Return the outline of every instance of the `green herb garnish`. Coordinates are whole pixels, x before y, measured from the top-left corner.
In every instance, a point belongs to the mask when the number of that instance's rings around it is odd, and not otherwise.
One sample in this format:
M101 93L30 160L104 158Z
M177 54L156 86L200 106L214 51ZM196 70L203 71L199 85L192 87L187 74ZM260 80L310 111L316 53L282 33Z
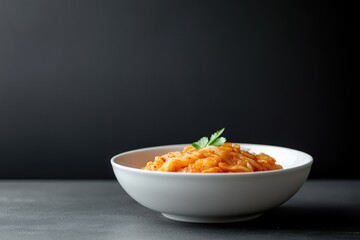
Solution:
M209 141L208 137L203 137L198 140L198 141L193 143L192 146L199 150L208 146L217 146L221 145L226 142L226 138L220 136L223 132L226 129L224 128L222 129L217 131L211 135L210 139Z

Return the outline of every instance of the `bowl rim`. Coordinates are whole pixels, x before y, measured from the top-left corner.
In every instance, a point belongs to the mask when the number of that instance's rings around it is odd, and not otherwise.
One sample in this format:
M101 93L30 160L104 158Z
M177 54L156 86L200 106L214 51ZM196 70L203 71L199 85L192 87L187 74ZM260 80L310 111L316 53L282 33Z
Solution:
M266 171L248 172L243 172L239 173L235 172L225 173L188 173L170 172L154 171L146 170L138 168L131 167L119 164L120 163L115 162L116 159L122 156L150 150L164 149L165 148L184 147L192 144L189 143L187 144L179 144L161 145L149 147L140 148L119 153L112 157L110 160L112 167L131 172L140 174L153 175L174 176L187 177L191 176L196 177L211 177L215 176L220 177L229 176L247 176L268 175L289 173L295 171L301 170L302 169L311 168L313 161L313 157L309 154L305 152L296 149L285 147L280 146L263 144L243 143L238 143L234 142L235 144L246 145L251 145L261 147L272 147L287 150L293 151L303 155L306 157L306 162L300 165L286 168L282 169Z

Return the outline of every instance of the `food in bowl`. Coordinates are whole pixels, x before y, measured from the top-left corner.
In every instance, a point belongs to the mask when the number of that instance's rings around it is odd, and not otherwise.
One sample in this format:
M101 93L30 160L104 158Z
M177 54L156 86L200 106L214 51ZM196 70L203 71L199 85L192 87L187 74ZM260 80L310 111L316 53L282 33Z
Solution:
M219 146L208 146L199 150L188 144L182 151L169 152L160 156L156 156L154 161L149 161L143 169L146 170L156 171L173 172L196 173L211 173L250 172L274 170L282 169L281 165L277 164L274 158L264 153L257 154L241 149L239 144L227 142Z
M240 144L226 142L226 138L220 137L224 130L224 128L211 135L210 140L205 137L194 143L185 147L182 151L169 152L160 156L156 156L154 160L147 163L142 169L154 171L174 172L195 173L213 173L248 172L274 170L282 169L281 165L277 164L274 158L264 153L257 154L241 149Z
M293 149L276 146L242 143L238 143L242 148L249 149L254 152L263 152L276 159L276 163L282 166L282 169L268 171L212 173L196 173L186 174L179 172L150 171L142 169L150 159L171 152L182 151L188 144L168 145L139 149L121 153L112 158L111 162L116 178L122 187L135 201L148 208L160 213L167 218L179 221L209 223L242 221L259 217L263 213L281 205L295 195L305 182L310 171L313 160L309 154Z

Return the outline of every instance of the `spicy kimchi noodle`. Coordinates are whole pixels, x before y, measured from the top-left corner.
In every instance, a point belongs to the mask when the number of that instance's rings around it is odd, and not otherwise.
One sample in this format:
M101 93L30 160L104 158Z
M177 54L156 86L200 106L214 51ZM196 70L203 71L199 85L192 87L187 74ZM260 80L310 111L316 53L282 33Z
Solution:
M147 163L143 169L153 171L174 172L197 173L218 173L241 172L249 172L264 171L282 169L281 165L277 164L274 158L264 153L255 154L241 149L240 144L236 144L230 142L226 142L219 146L208 146L199 150L191 145L185 147L182 151L170 152L160 156L156 156L154 160Z

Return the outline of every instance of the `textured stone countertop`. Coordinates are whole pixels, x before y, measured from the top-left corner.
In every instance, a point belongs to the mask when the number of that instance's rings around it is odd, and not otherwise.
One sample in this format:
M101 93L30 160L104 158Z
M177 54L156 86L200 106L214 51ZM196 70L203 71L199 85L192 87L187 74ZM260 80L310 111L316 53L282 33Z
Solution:
M0 180L0 240L13 240L74 239L81 240L104 239L145 239L149 240L158 239L220 239L288 239L360 239L360 180L308 180L297 194L282 206L267 212L257 219L242 222L218 224L200 224L179 222L167 219L160 214L144 207L132 200L116 181L28 181L24 180L14 181Z

